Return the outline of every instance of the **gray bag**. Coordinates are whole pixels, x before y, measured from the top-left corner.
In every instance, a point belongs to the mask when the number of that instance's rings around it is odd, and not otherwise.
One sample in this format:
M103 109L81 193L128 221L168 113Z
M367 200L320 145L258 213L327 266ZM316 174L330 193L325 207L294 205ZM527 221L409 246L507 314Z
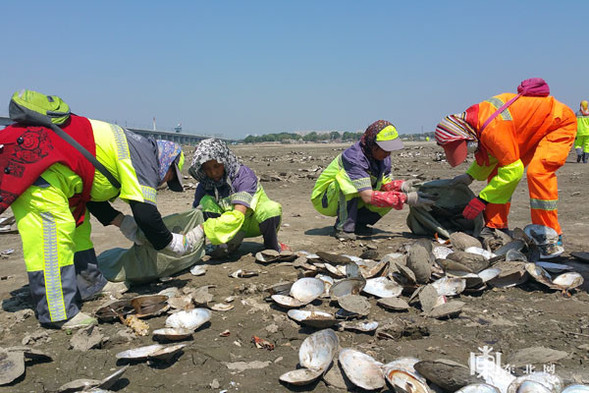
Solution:
M434 236L436 233L445 238L449 238L451 233L456 232L464 232L476 237L480 232L484 225L484 220L481 214L474 220L467 220L463 218L461 213L466 206L475 195L468 186L461 184L452 184L452 179L443 179L425 183L419 187L419 191L437 196L436 204L429 211L421 207L410 207L410 211L407 217L407 224L413 234L427 236Z
M99 269L109 281L128 281L134 283L144 283L156 280L159 278L169 276L188 268L201 260L205 253L204 240L197 249L180 257L167 250L155 250L141 232L137 239L143 242L143 246L135 244L129 249L119 248L110 249L103 252L97 257ZM163 218L164 223L172 232L184 234L203 222L202 210L192 209L186 212L169 215Z

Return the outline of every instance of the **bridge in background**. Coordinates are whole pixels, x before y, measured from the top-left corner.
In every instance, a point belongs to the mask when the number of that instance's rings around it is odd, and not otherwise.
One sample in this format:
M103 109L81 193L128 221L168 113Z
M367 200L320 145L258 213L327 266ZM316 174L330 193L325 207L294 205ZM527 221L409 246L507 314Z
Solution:
M151 137L157 139L162 139L172 141L180 144L187 145L195 145L199 142L204 139L211 138L211 136L203 135L188 134L184 133L172 132L153 130L133 128L125 128L128 130L141 135L145 137ZM0 127L9 125L13 123L11 119L7 117L0 117ZM232 140L224 138L218 138L230 143Z

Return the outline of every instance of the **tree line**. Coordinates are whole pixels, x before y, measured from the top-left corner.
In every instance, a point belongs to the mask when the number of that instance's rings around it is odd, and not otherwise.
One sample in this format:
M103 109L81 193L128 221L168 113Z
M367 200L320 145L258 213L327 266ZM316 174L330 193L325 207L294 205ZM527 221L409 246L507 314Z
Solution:
M283 143L312 142L354 142L360 140L363 132L341 132L336 131L326 132L317 132L313 131L303 135L296 133L280 132L282 133L273 133L256 136L252 135L249 135L241 142L246 143L276 142ZM426 140L427 138L432 139L434 135L433 131L428 133L400 134L400 137L404 140Z

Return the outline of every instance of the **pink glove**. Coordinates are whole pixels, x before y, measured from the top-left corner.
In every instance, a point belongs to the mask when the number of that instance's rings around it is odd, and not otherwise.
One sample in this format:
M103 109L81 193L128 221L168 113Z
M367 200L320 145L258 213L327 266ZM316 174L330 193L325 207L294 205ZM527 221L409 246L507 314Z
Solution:
M387 192L373 191L371 197L371 204L377 207L391 207L398 210L402 209L404 203L406 202L407 198L406 194L401 192L391 191Z
M483 212L486 206L486 202L478 197L474 197L468 204L464 209L462 213L463 217L469 220L473 220L482 212Z

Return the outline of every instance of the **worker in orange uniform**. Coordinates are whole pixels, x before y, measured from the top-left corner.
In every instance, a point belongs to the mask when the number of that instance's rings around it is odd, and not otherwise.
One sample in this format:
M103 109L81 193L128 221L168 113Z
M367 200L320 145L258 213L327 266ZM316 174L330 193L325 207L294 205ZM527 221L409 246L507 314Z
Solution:
M575 113L567 106L550 95L549 87L542 78L534 78L523 81L518 88L518 94L508 93L500 94L470 107L463 113L448 116L438 124L435 132L436 142L444 148L448 162L454 167L465 161L468 151L474 151L476 159L465 173L454 178L455 183L469 184L474 180L488 180L488 185L466 207L462 213L465 218L472 219L484 212L486 227L507 230L511 197L526 168L529 191L532 223L554 229L559 236L559 247L541 249L541 257L546 259L556 257L562 253L562 233L557 214L558 193L556 172L565 162L576 135L577 125Z

